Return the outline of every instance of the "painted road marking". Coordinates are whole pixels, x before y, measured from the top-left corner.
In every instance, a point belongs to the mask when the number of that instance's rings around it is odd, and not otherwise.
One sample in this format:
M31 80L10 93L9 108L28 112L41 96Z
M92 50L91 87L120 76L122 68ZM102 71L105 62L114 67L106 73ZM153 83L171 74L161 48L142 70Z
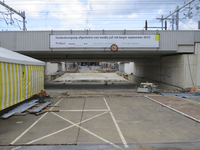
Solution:
M16 150L22 147L21 146L17 147L10 150Z
M154 99L147 96L143 96L157 103L170 109L182 115L187 117L200 123L200 120L198 120L195 118L186 114L175 109L171 107L169 107L169 106L155 100Z
M110 114L112 118L118 132L123 143L125 147L125 148L129 148L129 147L120 129L113 114L111 111L111 110L105 98L103 98L107 107L110 112Z
M51 113L68 122L72 124L72 125L63 129L59 130L55 132L42 137L34 140L27 143L26 143L27 145L43 139L56 134L63 131L73 127L76 126L90 134L111 145L115 147L115 148L122 149L122 148L107 140L99 136L84 128L79 125L84 122L85 122L100 116L105 114L109 112L110 110L109 106L108 105L108 109L98 109L94 110L96 109L82 110L60 110L63 111L72 111L76 112L83 111L104 111L104 112L98 115L94 116L90 118L80 122L76 124L67 119L66 119L59 115L53 112L51 112ZM23 136L33 127L45 116L46 116L47 113L46 113L43 115L37 120L27 129L12 142L10 143L13 144L15 143ZM59 101L54 105L58 105L58 103L59 103L64 99L62 99ZM49 110L51 110L55 107L53 107ZM111 115L113 115L112 112ZM16 147L19 148L21 147Z
M70 128L74 127L76 125L74 124L70 126L62 129L55 132L42 137L34 140L27 143L25 144L30 144L43 139L51 136L61 132ZM109 112L105 112L103 113L102 113L98 115L92 117L78 123L77 124L77 125L84 122L88 121L94 118L98 117L107 113ZM66 121L65 118L64 120Z
M53 112L50 112L53 114L68 122L78 127L92 135L96 137L109 144L117 148L122 149L122 148L107 140L97 135L82 127L74 123L69 120L68 120L57 114Z
M108 111L110 110L104 109L98 109L100 110L96 109L92 109L90 110L58 110L61 111L76 112L81 112L85 111L83 112L92 111L105 111L103 112Z
M46 116L48 112L47 112L44 114L37 120L28 128L22 133L13 141L9 144L14 144L15 143L24 135L33 127L45 116ZM64 99L62 99L55 104L56 105L57 105ZM54 107L51 107L53 108L50 108L51 111Z
M195 103L200 104L200 103L195 101L191 100L185 98L179 97L181 99ZM159 96L157 97L162 96L164 95L144 95L145 97L154 96ZM172 95L170 96L174 96L176 97L178 96Z

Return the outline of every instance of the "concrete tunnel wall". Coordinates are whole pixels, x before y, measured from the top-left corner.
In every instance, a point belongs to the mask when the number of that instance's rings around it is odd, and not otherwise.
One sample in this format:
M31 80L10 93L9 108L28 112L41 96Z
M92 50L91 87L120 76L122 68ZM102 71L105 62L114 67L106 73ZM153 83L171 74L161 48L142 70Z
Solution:
M58 71L59 70L59 66L58 63L56 63L46 62L45 65L45 75L50 75ZM62 70L60 71L65 71L66 70L65 66L65 62L61 62L61 64Z
M197 61L196 63L197 65L197 70L196 68L197 74L196 78L197 76L196 82L198 87L200 87L200 43L195 43L195 53Z
M56 63L46 62L45 65L45 75L49 75L54 73L57 72L58 68L58 63Z
M134 73L133 74L134 76L139 77L144 77L151 80L157 81L168 84L184 88L190 88L196 86L194 87L200 88L200 43L195 43L195 53L193 54L180 54L178 55L161 57L161 59L156 61L151 61L137 62L126 64L125 63L124 69L125 67L124 71L128 74ZM131 78L132 81L138 83L135 78ZM129 69L126 68L129 67Z

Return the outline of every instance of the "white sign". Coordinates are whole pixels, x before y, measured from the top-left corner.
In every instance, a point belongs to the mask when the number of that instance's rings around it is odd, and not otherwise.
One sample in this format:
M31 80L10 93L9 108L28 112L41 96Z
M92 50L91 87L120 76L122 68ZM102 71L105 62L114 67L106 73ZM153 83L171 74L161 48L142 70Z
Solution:
M113 44L116 44L119 48L122 47L137 47L158 48L159 46L159 35L50 35L50 48L60 48L79 47L109 47Z

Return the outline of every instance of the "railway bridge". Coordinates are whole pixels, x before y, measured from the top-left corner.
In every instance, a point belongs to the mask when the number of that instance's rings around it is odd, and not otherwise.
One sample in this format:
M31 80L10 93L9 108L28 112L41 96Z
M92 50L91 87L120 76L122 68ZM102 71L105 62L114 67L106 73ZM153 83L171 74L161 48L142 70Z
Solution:
M187 87L200 87L200 30L177 31L143 30L76 30L56 31L50 30L52 31L1 31L0 36L0 46L29 56L46 62L61 62L84 61L89 62L96 61L103 62L101 61L118 62L134 62L133 68L132 68L130 73L139 77L145 77L153 80L186 88Z

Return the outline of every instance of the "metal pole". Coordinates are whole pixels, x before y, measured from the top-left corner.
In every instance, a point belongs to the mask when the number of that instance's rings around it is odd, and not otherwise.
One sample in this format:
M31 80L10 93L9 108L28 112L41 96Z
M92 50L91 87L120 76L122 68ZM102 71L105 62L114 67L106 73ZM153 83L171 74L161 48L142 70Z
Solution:
M174 30L174 16L173 14L172 23L172 30Z
M179 30L179 6L177 6L177 10L176 19L176 30Z
M198 28L200 31L200 21L198 21Z
M25 22L26 24L25 17L23 17L23 18L23 31L26 31L26 27ZM25 11L23 11L23 15L25 16Z
M182 6L183 7L178 8L173 12L166 17L165 16L164 20L171 16L172 15L186 6L196 0L192 0L190 1Z
M23 31L26 31L25 20L25 18L23 18Z
M7 8L11 11L17 14L23 18L23 31L27 30L26 29L25 24L25 17L26 19L25 14L25 12L20 13L9 6L5 4L5 3L0 1L0 4Z
M148 26L147 28L148 24L147 26L147 19L145 22L145 30L147 30Z
M161 25L162 23L161 27L162 25L162 31L163 29L163 16L162 14Z
M17 14L23 18L24 18L26 17L22 14L18 12L9 6L4 3L0 1L0 4L12 11Z

